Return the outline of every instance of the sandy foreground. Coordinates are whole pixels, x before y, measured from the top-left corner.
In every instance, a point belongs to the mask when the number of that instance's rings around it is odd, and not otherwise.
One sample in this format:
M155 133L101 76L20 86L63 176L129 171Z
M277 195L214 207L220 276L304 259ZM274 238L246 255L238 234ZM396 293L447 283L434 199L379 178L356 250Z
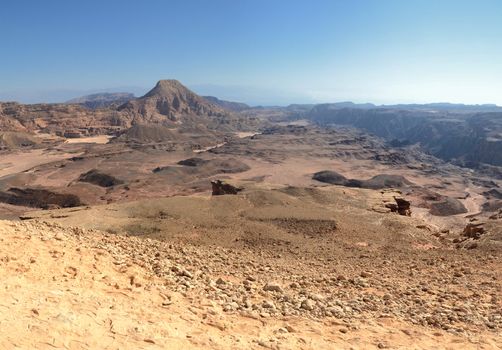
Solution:
M0 292L0 322L2 329L0 336L0 347L4 349L125 349L178 349L189 348L212 349L248 349L252 348L289 349L364 349L381 348L406 349L500 349L502 343L500 334L485 331L472 335L454 335L441 330L413 325L390 318L369 319L365 322L358 321L349 326L332 317L321 321L300 317L250 317L224 312L212 301L185 293L173 292L168 282L152 274L136 256L126 255L115 247L140 242L138 238L107 235L99 232L36 222L27 223L0 221L0 277L2 281Z

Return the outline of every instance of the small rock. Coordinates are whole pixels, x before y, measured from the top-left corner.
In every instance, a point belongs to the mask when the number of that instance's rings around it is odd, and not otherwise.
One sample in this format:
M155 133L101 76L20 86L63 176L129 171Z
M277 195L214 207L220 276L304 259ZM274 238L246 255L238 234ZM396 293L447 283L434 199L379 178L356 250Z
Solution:
M268 282L263 288L264 291L270 291L282 293L283 291L283 290L280 285L274 282Z
M268 300L264 300L266 301L263 301L262 306L263 308L274 309L275 309L275 305L272 301Z
M301 307L302 309L310 311L314 309L315 305L315 303L314 301L310 299L306 299L301 303Z
M309 298L315 301L320 301L324 300L324 296L323 296L319 294L311 294L310 293Z
M284 327L289 333L293 333L296 332L295 328L294 328L290 325L286 324L288 325L285 325Z
M193 274L187 270L183 269L180 273L180 277L181 276L187 277L191 279L193 278Z

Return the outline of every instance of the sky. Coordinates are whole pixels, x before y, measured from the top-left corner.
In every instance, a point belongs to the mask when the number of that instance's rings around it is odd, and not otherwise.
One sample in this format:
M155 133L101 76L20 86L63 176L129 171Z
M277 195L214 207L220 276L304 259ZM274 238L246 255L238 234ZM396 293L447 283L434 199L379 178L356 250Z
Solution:
M494 0L262 0L136 0L32 0L0 1L0 100L15 100L26 103L62 101L85 94L102 91L126 91L140 95L152 88L159 79L177 79L198 93L258 105L285 105L291 103L312 103L350 101L382 104L440 102L502 104L502 1Z

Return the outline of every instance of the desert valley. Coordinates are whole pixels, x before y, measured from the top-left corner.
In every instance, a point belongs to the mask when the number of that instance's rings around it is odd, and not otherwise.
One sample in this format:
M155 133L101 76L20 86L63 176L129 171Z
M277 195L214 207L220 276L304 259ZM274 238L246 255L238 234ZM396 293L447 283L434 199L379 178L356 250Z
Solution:
M175 80L161 80L144 96L137 98L130 94L96 94L57 104L0 103L0 252L2 348L78 349L84 348L319 349L502 349L502 108L492 105L377 105L345 103L259 107L197 95Z

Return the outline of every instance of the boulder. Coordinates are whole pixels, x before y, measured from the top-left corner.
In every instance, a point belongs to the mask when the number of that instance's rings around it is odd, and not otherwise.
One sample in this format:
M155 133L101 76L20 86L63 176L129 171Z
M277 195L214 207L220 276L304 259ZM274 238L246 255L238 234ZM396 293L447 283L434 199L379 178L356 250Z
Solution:
M225 183L220 180L214 180L216 181L211 181L212 189L212 194L213 196L230 194L235 195L239 192L243 190L242 189L229 184Z
M392 211L390 212L395 212L399 214L400 215L407 216L411 216L411 202L399 197L394 197L394 199L396 203L389 203L384 206Z
M462 235L465 237L475 239L475 240L480 238L486 231L484 227L484 223L482 222L478 222L480 223L468 223L464 229Z

